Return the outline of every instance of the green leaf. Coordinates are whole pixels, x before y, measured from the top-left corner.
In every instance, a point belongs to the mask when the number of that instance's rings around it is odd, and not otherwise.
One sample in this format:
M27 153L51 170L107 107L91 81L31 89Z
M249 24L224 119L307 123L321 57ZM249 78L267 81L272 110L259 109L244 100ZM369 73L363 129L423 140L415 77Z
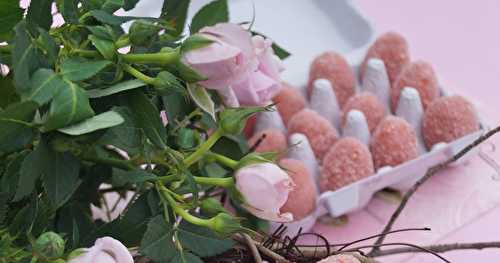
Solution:
M169 1L164 1L160 17L166 20L175 27L175 36L180 35L183 31L185 24L186 19L189 5L190 5L190 0L167 0Z
M197 138L199 137L195 130L187 128L182 128L180 129L179 130L179 134L177 137L176 143L180 148L185 149L190 149L196 146Z
M175 120L181 120L195 109L195 105L189 102L191 102L187 96L187 93L186 95L178 93L174 93L166 96L162 96L162 99L167 118L171 123L175 123Z
M57 130L66 134L75 136L84 134L89 133L94 131L108 128L113 127L119 125L124 122L124 119L117 113L113 111L109 111L97 115L83 121L79 123L63 128Z
M119 9L124 5L124 0L106 0L102 6L101 9L102 10L109 13L113 13Z
M159 21L159 19L149 17L145 17L123 16L117 16L104 12L106 11L98 10L93 10L88 13L92 16L97 20L102 23L107 24L114 26L117 26L129 21L139 19L145 19L153 21Z
M89 98L98 98L107 96L111 95L125 91L134 89L148 85L142 81L137 79L132 79L134 80L129 80L118 83L110 87L103 89L96 89L88 90L86 91Z
M153 22L146 20L135 20L132 24L129 30L129 37L132 44L138 46L147 46L151 43L155 36L158 36L159 31L162 30L162 27L153 23Z
M112 178L112 182L114 186L118 186L119 187L123 186L127 184L131 184L142 183L155 178L156 177L154 174L147 172L143 170L136 170L132 171L121 171L114 174L113 174Z
M89 61L78 58L70 58L65 60L60 66L62 75L67 79L73 81L80 81L85 80L92 77L111 64L111 62L106 60L95 60Z
M18 96L11 77L1 77L0 75L0 108L4 108L13 103L19 101L19 97Z
M8 207L9 195L8 194L4 192L0 192L0 225L2 225L5 218L7 214Z
M101 39L103 39L113 41L116 39L115 33L111 27L112 26L106 25L102 26L87 26L87 29L95 36Z
M157 75L156 80L155 87L161 95L165 95L170 94L174 92L182 92L184 89L184 87L180 80L174 75L171 73L167 71L162 71Z
M24 101L29 100L37 102L40 106L50 101L58 91L62 88L66 86L66 83L56 74L50 69L45 69L43 68L36 71L31 78L29 83L29 87L26 91L22 93L22 98Z
M19 181L21 166L27 155L26 152L21 152L23 153L17 155L11 162L9 162L3 175L0 182L0 192L7 193L10 200L15 196L17 190L17 186Z
M50 151L43 173L43 185L46 190L48 198L51 202L54 208L58 208L64 204L68 200L79 185L80 181L78 177L79 173L80 165L79 159L68 152L63 153Z
M171 225L167 224L164 219L163 216L159 215L151 219L148 225L147 230L141 242L140 248L139 250L141 254L150 257L153 261L158 262L164 262L170 260L177 255L177 251L172 240L174 231Z
M79 0L56 0L58 12L59 11L61 13L66 23L74 24L78 23L79 16L78 11L78 4Z
M194 34L189 37L182 43L181 50L182 52L186 52L204 47L213 43L213 40L211 40L198 34Z
M106 131L105 135L101 138L99 143L105 145L112 145L127 152L131 155L134 155L140 152L144 145L143 144L144 138L140 128L138 128L134 119L132 111L127 107L113 107L112 110L119 113L123 117L125 121L121 124L117 126L111 128Z
M199 31L201 28L214 25L218 23L225 22L229 21L229 17L228 10L227 0L215 0L201 8L195 15L192 20L191 28L191 33L193 34Z
M161 120L159 111L156 107L147 97L142 91L133 90L127 96L129 104L134 114L134 119L138 126L138 128L142 129L149 140L156 146L161 149L166 149L167 147L165 141L166 134L166 130Z
M204 111L210 115L214 120L216 120L215 113L215 105L206 89L201 86L202 85L194 84L189 84L187 85L188 91L189 93L194 102Z
M39 52L32 43L31 37L26 30L26 25L25 21L21 21L15 28L16 33L15 38L15 43L13 51L13 59L14 79L18 92L21 93L27 88L31 74L40 67L40 56Z
M187 248L199 256L203 257L214 256L222 253L233 247L236 243L230 239L223 239L217 238L216 234L208 228L197 226L192 224L182 223L179 229L178 234L179 239L184 247Z
M58 58L59 51L59 47L56 43L54 39L46 30L40 28L38 29L39 35L39 36L37 40L37 44L38 46L45 55L47 58L47 63L52 67L54 66Z
M66 85L60 88L59 92L55 96L52 101L49 112L48 118L43 127L43 131L49 131L65 127L91 117L95 114L93 110L90 106L88 97L85 91L81 89L78 85L72 82L65 80Z
M38 107L36 103L29 101L18 103L11 105L2 112L0 112L0 152L7 153L21 149L26 145L31 142L34 135L32 127L30 122L31 122Z
M101 39L93 35L89 35L88 38L96 48L102 56L108 60L114 60L116 56L116 48L113 42L105 39Z
M45 28L45 30L49 30L52 23L51 7L53 0L37 0L35 1L31 1L28 10L26 18L29 27L34 32L37 27Z
M0 1L0 24L2 25L0 28L0 42L8 40L11 31L15 26L23 17L23 10L19 6L19 1L11 0L5 1Z
M177 63L175 68L179 73L182 78L185 82L192 83L200 81L205 80L208 78L199 73L195 70L189 66L181 62L180 62L178 63Z
M203 263L203 261L197 256L193 254L189 253L178 253L171 261L170 263Z
M125 2L123 8L126 11L128 11L134 8L139 1L140 0L125 0Z

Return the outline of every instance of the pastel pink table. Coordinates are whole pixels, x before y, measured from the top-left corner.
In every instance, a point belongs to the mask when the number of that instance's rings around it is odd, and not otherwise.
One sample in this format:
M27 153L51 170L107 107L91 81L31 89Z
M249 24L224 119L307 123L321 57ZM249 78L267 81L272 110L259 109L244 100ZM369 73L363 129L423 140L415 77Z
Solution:
M357 0L356 2L364 14L372 21L379 33L393 29L403 34L409 42L413 59L425 59L433 64L442 84L453 93L458 93L467 97L474 102L482 116L492 127L500 124L499 106L500 92L498 81L500 74L500 37L498 33L500 2L493 0L470 1L434 0L407 1L393 0ZM490 179L495 171L475 155L466 165L451 168L441 173L418 191L397 223L395 228L412 227L431 227L433 232L398 234L390 237L386 241L402 241L424 245L427 244L500 240L500 182ZM349 241L379 232L396 206L396 204L375 198L365 210L349 215L349 223L343 227L317 224L314 230L325 234L333 242ZM500 249L488 249L479 251L459 251L443 254L446 258L453 262L500 262ZM443 262L430 255L419 254L381 258L382 262ZM489 141L500 147L500 134ZM497 151L489 155L500 162L500 155Z

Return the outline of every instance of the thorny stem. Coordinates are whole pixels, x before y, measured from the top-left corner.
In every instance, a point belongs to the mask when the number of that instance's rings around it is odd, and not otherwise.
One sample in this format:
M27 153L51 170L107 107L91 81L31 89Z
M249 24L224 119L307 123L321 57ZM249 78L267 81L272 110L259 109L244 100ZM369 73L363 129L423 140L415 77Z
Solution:
M122 54L121 56L125 62L134 63L147 63L163 65L167 65L178 61L180 56L179 51L180 50L173 50L175 51L167 52L150 53L142 54Z
M223 133L222 129L218 128L220 129L215 130L215 132L209 136L209 138L199 146L197 150L190 155L185 159L184 160L184 164L188 167L190 166L199 160L206 152L210 150L215 143L222 137Z
M98 57L100 54L96 51L90 50L78 49L74 49L70 52L75 53L84 57L93 58Z
M231 177L222 178L218 178L202 177L194 176L194 181L199 184L208 185L217 186L225 188L229 188L233 186L234 184L234 179Z
M458 160L471 150L492 136L500 131L500 126L499 126L487 132L453 156L447 160L434 166L427 170L426 174L419 180L404 194L400 204L391 216L388 222L381 233L383 234L389 232L405 207L408 201L411 197L419 188L419 187L438 172L445 168L450 164ZM380 246L383 242L386 236L387 235L381 235L376 241L372 250L368 254L368 256L372 256L380 253Z
M205 227L209 227L210 221L205 219L202 219L192 215L177 204L177 203L170 194L168 190L164 186L160 184L156 184L159 189L159 191L164 199L166 199L172 208L175 213L180 216L185 220L191 223L196 225Z
M123 67L124 70L128 73L147 84L152 85L156 84L155 83L155 78L150 77L144 74L130 65L124 64Z
M228 167L232 169L235 169L238 165L238 161L232 159L223 155L211 152L210 151L207 155L223 165Z

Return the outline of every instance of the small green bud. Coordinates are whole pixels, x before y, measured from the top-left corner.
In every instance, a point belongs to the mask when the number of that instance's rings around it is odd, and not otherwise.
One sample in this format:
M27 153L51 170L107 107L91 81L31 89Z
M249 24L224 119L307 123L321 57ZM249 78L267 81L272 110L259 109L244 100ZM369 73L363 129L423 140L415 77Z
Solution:
M243 157L238 163L236 169L238 169L242 168L246 166L260 163L264 163L275 162L278 155L278 153L270 152L262 153L252 152Z
M68 256L68 260L70 260L76 258L85 253L86 253L86 249L84 248L79 248L77 249L72 251Z
M36 254L42 257L47 259L52 260L59 258L64 254L65 242L57 233L51 232L46 232L39 236L34 245L34 250Z
M129 37L132 44L139 46L145 46L149 45L154 38L159 33L162 28L158 25L157 25L150 21L140 19L133 22L129 30Z
M219 114L220 123L220 127L225 134L240 134L244 128L246 123L247 119L254 114L259 112L270 111L271 109L269 105L265 107L255 107L233 108L227 108Z
M221 213L227 213L227 210L224 208L219 200L209 197L211 198L207 198L202 201L200 206L201 212L209 216L213 216L218 214Z
M232 216L227 213L219 213L218 215L210 219L210 223L209 227L214 231L220 235L223 236L227 236L237 232L244 231L245 229L241 226L239 218Z

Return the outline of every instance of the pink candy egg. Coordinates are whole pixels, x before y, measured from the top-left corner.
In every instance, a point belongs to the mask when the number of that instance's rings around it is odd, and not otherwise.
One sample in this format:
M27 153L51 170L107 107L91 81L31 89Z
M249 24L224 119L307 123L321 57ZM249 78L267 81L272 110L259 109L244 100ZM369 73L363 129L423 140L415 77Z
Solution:
M386 166L396 166L417 157L418 155L416 134L408 122L401 118L393 116L388 116L383 120L382 120L375 130L371 139L370 148L372 153L375 166L377 169Z
M346 254L342 254L340 255L333 255L326 258L322 260L317 262L318 263L360 263L362 262L355 257L351 255Z
M385 109L384 105L380 102L376 96L371 93L367 92L362 92L357 94L349 99L343 109L343 123L345 123L348 112L352 110L359 110L365 115L370 132L374 130L380 121L384 118L385 114Z
M333 191L373 174L374 172L374 168L371 154L366 146L358 140L352 137L346 137L337 141L324 157L321 169L321 180L320 184L323 192L329 190Z
M288 130L289 134L298 133L304 134L308 139L312 149L317 159L321 160L328 150L336 141L338 137L338 133L337 132L330 122L321 116L316 112L309 109L304 109L292 116L288 123Z
M284 213L288 212L293 214L295 220L300 220L311 214L316 209L316 189L312 178L307 169L302 161L293 159L283 159L278 163L288 174L291 178L294 184L293 190L289 193L288 198L284 206L279 210Z
M361 67L361 76L364 76L364 72L366 67L366 64L370 58L376 58L381 60L384 62L390 82L393 83L396 79L405 65L410 62L410 58L407 41L399 34L394 32L387 32L387 33L380 35L377 39L369 49Z
M281 131L274 129L268 129L255 133L248 141L249 147L254 147L258 142L258 146L254 148L254 152L273 152L282 153L286 151L287 147L287 141L285 135Z
M286 125L291 117L296 113L305 108L306 104L306 100L305 99L296 88L292 87L288 84L284 83L282 88L279 93L275 95L272 99L276 106L285 124Z
M321 78L329 80L332 86L341 108L355 92L355 77L351 68L343 56L335 52L325 52L314 59L311 65L307 90L310 97L314 81Z
M451 96L449 97L443 97L430 104L424 114L422 126L422 131L425 144L430 149L435 144L441 142L450 142L462 137L475 131L479 130L480 126L473 105L462 96Z
M393 112L395 112L398 104L401 91L406 87L411 87L416 89L419 93L423 107L425 110L430 103L439 97L439 90L438 81L434 71L431 65L424 61L415 61L405 66L396 80L391 90L391 107Z

